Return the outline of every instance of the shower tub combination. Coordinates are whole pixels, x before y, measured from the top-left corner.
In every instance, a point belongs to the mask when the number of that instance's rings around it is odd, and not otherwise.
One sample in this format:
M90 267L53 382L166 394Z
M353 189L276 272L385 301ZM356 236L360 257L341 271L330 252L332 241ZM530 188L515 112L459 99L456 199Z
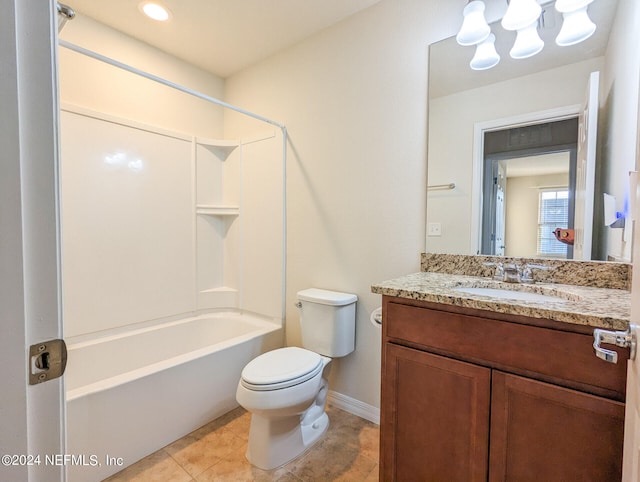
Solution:
M242 369L252 359L265 351L282 346L283 332L281 325L256 316L234 312L225 312L204 315L168 322L113 335L69 344L68 368L65 377L67 396L67 454L84 456L84 464L68 466L68 481L100 481L238 406L234 395Z
M273 202L281 203L282 245L277 248L283 259L276 275L282 280L279 296L282 308L274 310L260 301L247 305L223 302L206 308L227 310L226 307L249 306L273 317L261 317L233 309L154 324L132 325L130 330L89 339L84 336L68 341L68 363L65 377L67 402L67 453L83 464L67 466L69 482L89 482L103 479L238 406L235 395L242 369L251 360L263 352L283 346L283 327L286 269L286 181L287 131L283 124L79 46L59 38L58 46L117 69L262 122L280 130L282 143L281 180L282 195ZM221 213L206 203L197 208L199 216L227 216L229 209L224 205ZM264 198L253 203L243 202L243 209L256 215L262 208L271 209L271 205L264 206ZM122 126L130 124L119 119L88 115ZM128 130L125 136L111 135L120 150L122 137L132 143ZM197 152L189 146L186 156L197 166ZM147 134L157 130L136 123L132 127ZM260 256L264 256L264 247L262 241L251 246ZM160 135L185 142L182 135L167 135L164 129ZM200 200L196 191L183 199ZM76 319L81 320L91 315L90 308ZM251 290L243 286L245 299L249 299ZM154 137L150 145L157 150L159 145ZM161 164L176 167L172 156L171 163ZM217 198L205 190L205 197ZM155 158L155 150L150 150L150 158ZM206 285L204 292L209 293L211 286ZM264 290L260 289L260 297L265 297ZM159 199L164 199L165 193L161 191ZM159 206L153 205L154 216ZM205 261L214 259L209 253ZM196 142L190 135L187 142ZM100 162L100 177L104 166ZM139 152L138 145L131 152ZM190 243L197 243L197 236ZM271 159L270 155L259 159Z

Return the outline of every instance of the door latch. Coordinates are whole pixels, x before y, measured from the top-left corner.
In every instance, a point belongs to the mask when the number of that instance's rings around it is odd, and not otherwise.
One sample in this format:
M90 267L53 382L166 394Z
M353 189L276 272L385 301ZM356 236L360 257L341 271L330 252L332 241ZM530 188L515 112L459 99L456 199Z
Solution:
M57 378L63 375L66 367L67 359L67 351L65 342L61 339L55 339L30 346L29 355L29 384L33 385Z
M616 351L607 349L601 347L601 344L612 344L624 348L630 348L630 359L634 360L636 356L636 352L637 342L635 334L629 329L626 331L612 331L600 329L594 329L594 341L593 346L598 357L610 363L617 363L618 359L618 355Z

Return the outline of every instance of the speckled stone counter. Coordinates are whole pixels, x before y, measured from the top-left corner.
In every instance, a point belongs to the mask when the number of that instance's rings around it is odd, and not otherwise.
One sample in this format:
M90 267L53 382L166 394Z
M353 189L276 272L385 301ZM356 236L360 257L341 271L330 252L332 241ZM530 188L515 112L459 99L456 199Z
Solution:
M454 274L427 272L420 272L383 282L372 286L372 292L378 294L497 312L551 320L608 329L623 330L627 329L630 318L630 292L626 290L552 283L538 283L531 285L506 283L486 278ZM456 290L461 287L495 288L533 292L558 298L558 300L528 301L500 298L468 293Z
M498 262L507 263L542 265L548 268L543 270L533 269L533 277L537 282L546 283L554 283L605 288L630 290L631 284L631 265L626 263L594 261L585 261L521 258L474 255L463 255L425 253L421 254L421 271L484 277L491 277L495 271L493 264Z

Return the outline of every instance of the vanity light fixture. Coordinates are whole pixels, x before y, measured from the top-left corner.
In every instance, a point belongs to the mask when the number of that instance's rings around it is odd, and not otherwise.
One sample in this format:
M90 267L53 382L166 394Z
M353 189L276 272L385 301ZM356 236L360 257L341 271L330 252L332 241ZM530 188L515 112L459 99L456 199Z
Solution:
M474 56L470 63L470 67L474 70L486 70L491 68L498 64L500 60L500 57L495 48L495 34L490 34L484 41L477 45L476 51Z
M151 2L141 2L139 6L140 11L150 18L157 21L166 21L171 17L169 10L165 7L157 3Z
M501 21L502 27L506 30L517 31L516 40L510 52L510 56L515 59L523 59L528 58L542 51L544 44L538 33L538 27L541 20L544 6L551 4L554 0L507 0L508 4L507 10ZM470 64L471 68L475 70L486 70L496 65L501 60L494 46L495 38L484 16L485 6L484 2L480 0L470 0L463 12L464 20L461 28L456 37L457 42L464 46L477 45L476 52ZM588 6L595 0L555 0L555 9L563 15L563 23L560 31L556 38L556 44L560 46L567 46L574 45L587 39L595 32L596 26L589 17L587 12Z
M487 39L491 32L490 28L484 16L485 6L484 2L480 0L474 0L469 2L463 11L464 20L461 28L456 37L457 42L462 46L476 45Z

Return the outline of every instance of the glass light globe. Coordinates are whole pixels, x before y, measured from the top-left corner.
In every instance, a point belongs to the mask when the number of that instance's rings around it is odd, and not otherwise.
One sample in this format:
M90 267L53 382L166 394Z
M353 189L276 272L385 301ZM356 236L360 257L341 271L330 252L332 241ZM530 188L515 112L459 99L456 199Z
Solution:
M501 23L504 29L512 31L522 29L536 21L540 16L543 8L534 0L511 0Z
M484 16L485 6L484 2L480 0L474 0L467 5L463 11L464 19L462 26L456 37L457 42L461 45L465 46L478 44L486 39L490 33L490 28Z
M538 22L536 21L528 26L517 31L517 36L514 44L510 52L510 56L515 59L523 59L528 58L540 52L544 46L544 42L539 36L537 28Z
M580 9L589 5L594 0L557 0L555 4L556 10L562 13L574 11Z
M596 29L596 25L590 19L587 12L587 6L575 11L563 13L564 18L562 27L556 39L556 44L560 46L570 46L581 42L592 36Z
M474 70L486 70L491 68L498 64L500 60L500 57L495 48L495 35L490 34L482 43L478 44L475 54L470 63L470 67Z

